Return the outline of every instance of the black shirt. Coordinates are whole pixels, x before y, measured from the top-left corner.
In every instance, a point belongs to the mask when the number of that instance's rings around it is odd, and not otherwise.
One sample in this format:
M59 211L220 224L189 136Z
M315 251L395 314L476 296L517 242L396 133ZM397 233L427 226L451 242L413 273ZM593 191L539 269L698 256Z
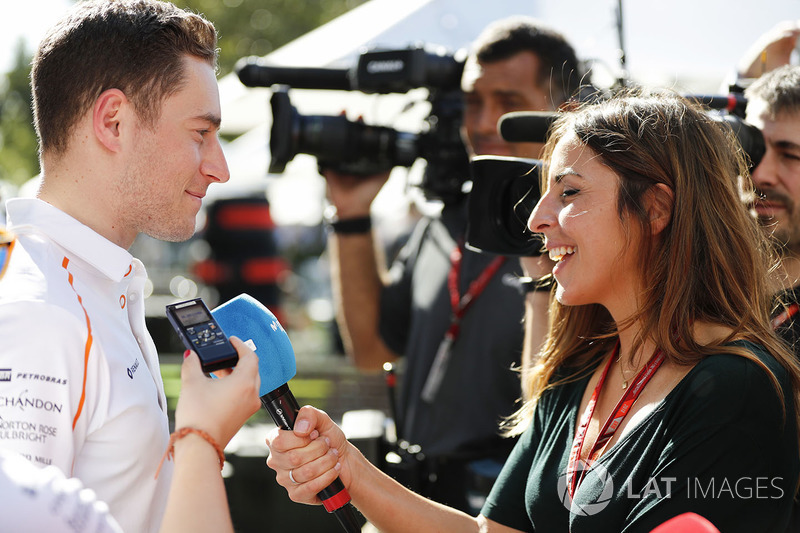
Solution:
M523 327L524 299L513 280L520 276L521 269L517 258L508 258L466 312L461 321L459 334L453 345L443 380L434 401L422 400L421 394L439 347L449 326L452 313L447 281L451 266L450 254L463 237L466 226L464 206L447 206L440 217L422 219L389 272L392 282L381 292L380 333L385 343L395 352L406 356L401 386L400 414L403 437L414 444L419 444L428 457L445 456L475 448L483 443L499 443L499 422L516 410L516 402L521 395L519 374L512 368L520 364L524 333ZM463 249L459 294L465 294L471 282L477 278L496 256Z
M662 401L659 406L602 455L577 488L571 513L564 477L581 401L589 377L548 390L538 402L532 423L511 454L481 513L499 523L522 531L557 532L648 532L672 517L692 511L708 519L723 532L784 531L788 522L800 468L794 407L787 372L760 346L745 344L778 377L785 399L781 401L766 373L758 364L736 355L714 355L701 360Z

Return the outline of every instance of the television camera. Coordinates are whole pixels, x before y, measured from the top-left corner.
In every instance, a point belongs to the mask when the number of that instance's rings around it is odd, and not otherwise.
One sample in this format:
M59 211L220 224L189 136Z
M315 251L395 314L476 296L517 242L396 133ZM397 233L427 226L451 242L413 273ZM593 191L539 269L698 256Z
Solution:
M299 152L316 156L319 167L355 175L365 176L387 171L396 166L410 167L419 157L427 161L427 166L420 186L429 198L448 200L461 197L463 184L469 177L469 162L460 134L463 102L460 87L460 80L466 55L463 51L451 54L444 50L419 46L402 49L372 50L361 53L356 64L349 69L282 67L271 65L262 58L243 58L236 66L237 75L243 84L250 87L272 87L271 105L273 120L270 136L270 173L282 173L287 165ZM343 116L301 115L291 103L288 92L290 87L294 88L360 91L369 94L405 93L414 88L426 88L431 109L420 133L398 131L390 127L365 124L362 120L352 121Z

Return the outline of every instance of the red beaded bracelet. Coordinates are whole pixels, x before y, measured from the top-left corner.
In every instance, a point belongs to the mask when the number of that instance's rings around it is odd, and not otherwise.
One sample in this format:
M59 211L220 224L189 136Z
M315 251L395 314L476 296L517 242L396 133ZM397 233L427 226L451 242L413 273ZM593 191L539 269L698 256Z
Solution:
M165 459L170 459L174 457L174 447L175 441L191 433L197 434L211 444L217 452L221 471L225 461L223 450L210 434L202 430L190 427L184 427L170 434L170 439L165 453L162 457L154 477L157 478Z

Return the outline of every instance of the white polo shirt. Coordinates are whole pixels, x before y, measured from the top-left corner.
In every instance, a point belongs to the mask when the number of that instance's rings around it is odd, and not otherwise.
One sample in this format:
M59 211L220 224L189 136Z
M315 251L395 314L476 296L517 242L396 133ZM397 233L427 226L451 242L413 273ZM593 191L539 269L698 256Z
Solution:
M163 515L173 466L166 462L157 480L153 478L169 438L167 409L155 346L145 326L143 289L147 274L141 262L124 250L56 208L38 199L14 199L7 201L8 227L18 238L6 275L0 282L0 447L15 450L39 466L53 465L93 490L126 532L157 531Z

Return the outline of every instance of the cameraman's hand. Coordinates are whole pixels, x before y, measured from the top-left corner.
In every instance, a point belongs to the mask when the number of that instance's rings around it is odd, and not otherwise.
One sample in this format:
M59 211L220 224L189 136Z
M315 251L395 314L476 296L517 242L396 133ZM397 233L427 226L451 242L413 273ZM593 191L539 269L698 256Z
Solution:
M523 275L536 279L540 278L551 273L555 264L546 253L538 256L524 256L520 257L520 264L523 271Z
M795 47L800 33L800 20L782 21L757 39L741 59L738 66L739 74L746 78L757 78L766 73L779 67L790 63L791 54Z
M337 215L340 219L354 218L369 215L371 204L389 177L390 171L369 176L346 175L329 169L323 169L323 176L327 179L329 200L336 207Z
M349 490L353 479L350 462L363 458L346 439L342 431L325 412L309 406L300 408L293 431L273 429L267 437L266 442L270 450L267 465L276 472L276 481L287 490L289 497L295 502L307 504L321 504L317 495L339 476L344 486Z
M197 356L193 351L185 358L181 370L181 390L175 414L175 428L192 427L208 432L220 446L224 447L242 426L260 407L259 392L260 380L258 369L258 359L255 353L236 337L230 337L231 343L238 352L239 360L235 368L215 372L217 379L209 378L203 373Z

